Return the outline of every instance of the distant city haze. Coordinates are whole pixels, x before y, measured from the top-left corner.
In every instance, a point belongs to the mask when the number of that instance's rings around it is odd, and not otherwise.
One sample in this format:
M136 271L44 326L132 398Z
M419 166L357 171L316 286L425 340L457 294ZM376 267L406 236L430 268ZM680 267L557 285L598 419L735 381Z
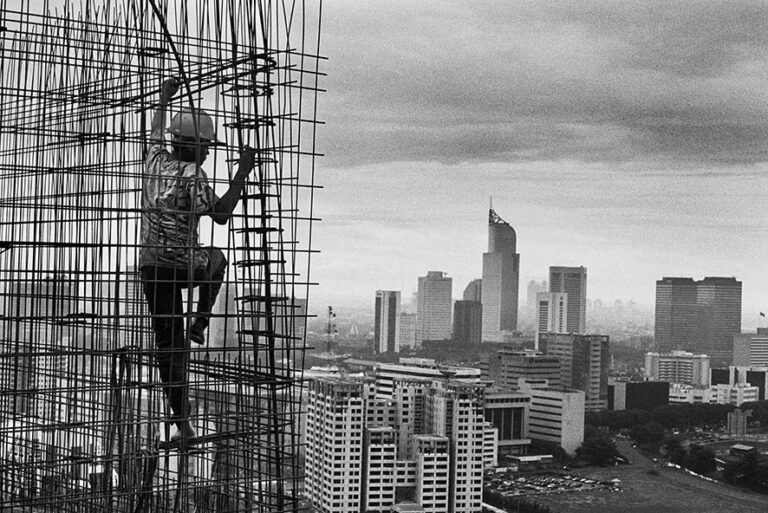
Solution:
M316 146L325 156L319 163L316 214L324 220L314 229L314 246L323 252L313 259L311 305L373 302L375 290L401 290L406 305L420 275L440 270L453 279L453 298L460 299L466 284L482 275L482 256L487 244L486 219L489 202L517 231L521 289L531 279L546 280L549 266L583 266L589 269L588 299L633 301L652 310L655 282L665 276L732 276L743 283L743 329L760 324L759 312L768 310L768 269L763 260L768 251L768 178L764 169L768 151L768 103L765 99L768 46L764 24L747 20L768 20L768 4L737 1L714 5L698 2L587 3L549 2L392 2L382 3L334 2L325 6L323 50L329 58L318 117L327 122Z

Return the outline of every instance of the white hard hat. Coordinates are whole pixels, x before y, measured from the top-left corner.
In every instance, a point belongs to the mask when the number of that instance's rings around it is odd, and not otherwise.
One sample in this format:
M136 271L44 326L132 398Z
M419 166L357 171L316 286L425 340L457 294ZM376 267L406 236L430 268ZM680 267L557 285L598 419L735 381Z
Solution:
M213 121L209 115L203 110L199 110L193 111L189 110L185 110L178 113L172 118L168 132L178 137L193 139L199 138L213 142L217 142ZM195 126L195 117L197 122L197 126Z

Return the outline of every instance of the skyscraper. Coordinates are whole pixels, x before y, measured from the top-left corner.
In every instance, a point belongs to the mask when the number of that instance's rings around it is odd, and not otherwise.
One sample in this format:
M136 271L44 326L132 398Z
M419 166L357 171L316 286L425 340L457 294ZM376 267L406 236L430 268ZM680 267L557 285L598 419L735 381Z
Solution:
M553 333L562 333L567 332L568 294L559 292L546 292L537 294L537 303L536 314L537 318L535 336L535 342L537 349L540 333L552 332Z
M587 277L587 268L583 267L550 267L550 292L559 292L568 294L567 317L566 331L570 333L586 333L586 299Z
M580 390L585 393L585 408L589 411L607 409L608 378L608 370L610 362L609 347L609 336L600 335L563 334L546 333L541 335L539 343L542 350L547 355L557 356L560 360L561 366L561 385L565 387Z
M481 343L482 327L482 304L478 301L464 300L454 302L454 316L453 339L457 341L469 344Z
M656 282L656 307L655 336L657 347L660 352L667 352L677 349L710 355L713 367L730 365L733 357L733 337L741 333L741 301L742 283L734 278L716 277L707 277L697 282L690 278L674 278L666 277Z
M417 326L416 335L417 347L421 347L421 343L425 340L445 340L451 338L452 279L446 276L442 271L429 271L426 276L418 278L417 306Z
M400 291L386 291L376 290L375 307L374 336L374 349L376 353L395 352L400 352L400 318L401 295Z
M475 279L468 284L465 289L463 293L463 299L469 301L475 301L482 302L482 279Z
M504 332L512 332L517 329L519 272L520 256L516 251L516 233L512 226L498 216L494 210L490 208L489 213L488 238L488 252L483 254L482 299L483 311L483 333L482 337L484 341L502 341Z

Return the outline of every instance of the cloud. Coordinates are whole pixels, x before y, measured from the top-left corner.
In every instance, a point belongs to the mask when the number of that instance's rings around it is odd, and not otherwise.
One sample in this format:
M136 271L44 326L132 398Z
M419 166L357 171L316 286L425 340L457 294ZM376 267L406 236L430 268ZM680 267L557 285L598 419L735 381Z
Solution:
M502 162L570 159L599 162L660 161L704 164L765 162L764 138L768 129L768 109L764 97L768 66L768 5L758 2L462 2L393 2L382 3L334 2L325 9L324 52L330 57L325 85L330 91L321 98L320 116L328 123L321 132L320 144L329 164L346 166L391 161Z

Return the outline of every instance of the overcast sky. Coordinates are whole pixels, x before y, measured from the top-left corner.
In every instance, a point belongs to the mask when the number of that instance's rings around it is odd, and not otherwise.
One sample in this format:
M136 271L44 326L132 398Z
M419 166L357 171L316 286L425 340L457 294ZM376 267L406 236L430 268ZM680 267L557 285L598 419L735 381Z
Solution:
M765 175L768 144L768 2L663 1L621 2L418 1L363 2L335 0L324 2L322 52L329 57L319 115L327 124L321 129L319 181L326 187L317 198L317 211L324 221L317 227L315 245L324 252L314 260L313 278L319 281L312 303L343 302L346 297L373 301L375 289L402 290L407 297L427 270L443 270L454 278L454 296L459 297L470 280L481 276L482 253L487 249L487 205L492 195L495 210L516 228L521 259L521 296L528 278L546 279L549 265L585 265L588 269L588 296L609 301L618 298L653 305L655 281L663 276L735 276L744 283L744 314L768 308L766 256L768 252L768 185Z

